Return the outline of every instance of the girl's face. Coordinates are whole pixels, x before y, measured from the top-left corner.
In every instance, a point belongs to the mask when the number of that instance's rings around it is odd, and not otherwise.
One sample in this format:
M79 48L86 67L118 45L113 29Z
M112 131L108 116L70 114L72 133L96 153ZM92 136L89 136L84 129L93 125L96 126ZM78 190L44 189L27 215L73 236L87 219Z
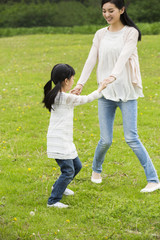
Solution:
M115 4L108 2L104 4L102 8L103 17L104 17L108 24L112 25L113 24L118 24L116 23L121 22L120 17L120 15L124 12L124 8L120 9L118 9L115 5Z
M74 76L70 76L72 77L69 79L67 79L66 84L67 91L70 91L74 83Z

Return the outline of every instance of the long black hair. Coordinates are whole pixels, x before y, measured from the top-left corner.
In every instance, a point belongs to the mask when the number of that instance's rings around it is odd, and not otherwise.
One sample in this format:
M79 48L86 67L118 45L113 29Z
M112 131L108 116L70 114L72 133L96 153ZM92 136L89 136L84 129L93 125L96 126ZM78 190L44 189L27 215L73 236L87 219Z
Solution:
M122 24L126 25L131 26L138 30L139 34L138 41L142 40L141 39L141 33L139 29L135 24L129 17L126 11L126 7L123 14L121 14L120 19L122 23ZM101 3L101 8L102 8L104 4L109 2L115 5L118 9L123 9L121 8L125 7L125 5L124 0L102 0Z
M70 65L66 64L56 64L53 68L51 72L51 79L45 84L44 89L44 98L42 102L43 104L44 102L44 107L45 107L50 111L51 111L52 105L53 103L54 105L54 101L59 91L61 91L61 85L62 83L66 78L69 79L73 76L75 75L75 71ZM55 85L53 89L52 88L52 81Z

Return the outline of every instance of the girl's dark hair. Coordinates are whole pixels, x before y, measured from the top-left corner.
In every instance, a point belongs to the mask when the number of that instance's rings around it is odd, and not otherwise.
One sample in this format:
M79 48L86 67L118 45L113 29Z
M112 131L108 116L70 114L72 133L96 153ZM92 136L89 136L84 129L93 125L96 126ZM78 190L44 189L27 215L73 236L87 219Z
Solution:
M131 26L138 30L139 34L138 41L142 40L141 39L141 33L139 29L135 24L129 17L126 11L126 7L123 14L121 14L120 18L121 22L125 25ZM101 8L102 8L104 4L109 2L115 5L118 9L123 9L121 8L125 7L125 5L124 0L102 0L101 3Z
M46 84L44 87L44 98L42 102L44 103L44 107L45 107L50 111L51 111L52 105L53 103L54 105L54 101L59 91L61 91L61 85L62 83L66 78L69 79L73 76L75 75L75 71L70 65L66 64L58 64L54 66L51 72L51 78ZM53 89L52 88L52 81L55 85Z

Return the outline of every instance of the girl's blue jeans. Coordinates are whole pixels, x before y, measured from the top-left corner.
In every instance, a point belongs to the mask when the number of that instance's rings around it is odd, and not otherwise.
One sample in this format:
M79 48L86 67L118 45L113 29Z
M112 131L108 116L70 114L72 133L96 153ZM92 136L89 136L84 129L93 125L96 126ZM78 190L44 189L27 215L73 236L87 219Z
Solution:
M113 125L115 116L116 108L119 107L122 113L123 123L124 135L126 143L127 143L136 155L144 169L146 177L148 182L159 182L157 174L153 164L145 148L139 139L137 132L137 100L130 100L126 102L119 101L119 102L108 100L103 97L98 100L99 125L100 123L100 140L95 151L92 168L94 172L101 173L102 169L102 165L104 161L105 156L108 150L112 143L113 133Z
M81 162L78 156L74 159L64 160L56 159L56 161L59 166L61 170L61 174L60 176L54 184L53 187L53 191L52 189L51 195L48 200L48 204L50 204L50 205L60 201L62 198L64 192L68 185L78 173L81 170L82 166Z

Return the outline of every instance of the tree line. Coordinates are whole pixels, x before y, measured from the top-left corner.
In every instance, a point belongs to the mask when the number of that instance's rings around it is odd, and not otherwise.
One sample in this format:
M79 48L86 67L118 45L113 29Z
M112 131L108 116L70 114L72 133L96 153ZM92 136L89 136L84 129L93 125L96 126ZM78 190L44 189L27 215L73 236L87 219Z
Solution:
M102 0L37 0L0 0L0 27L23 27L46 26L71 26L88 25L92 24L97 25L102 25L106 23L102 16L100 4ZM142 22L160 22L160 16L159 12L160 6L160 0L145 1L147 0L126 0L127 11L129 15L135 23Z

